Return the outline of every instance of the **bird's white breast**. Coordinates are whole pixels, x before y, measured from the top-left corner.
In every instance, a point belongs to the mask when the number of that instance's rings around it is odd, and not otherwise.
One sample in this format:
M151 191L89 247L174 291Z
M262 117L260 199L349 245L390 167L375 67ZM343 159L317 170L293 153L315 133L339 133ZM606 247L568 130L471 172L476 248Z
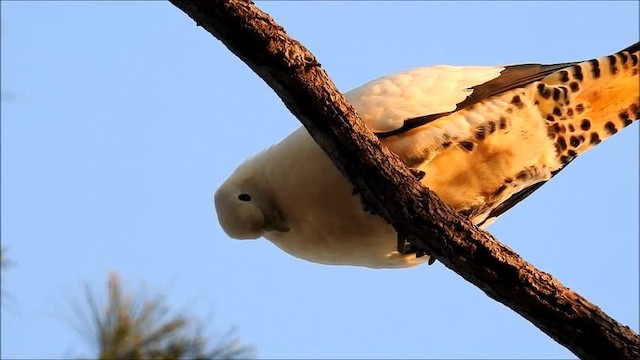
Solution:
M281 162L277 168L271 168L265 177L282 179L278 182L278 204L287 216L287 221L292 231L268 233L264 236L282 249L294 256L318 263L337 265L357 265L375 268L406 267L424 262L428 257L416 259L415 255L399 255L396 250L396 234L393 228L380 217L364 212L359 195L353 195L353 187L336 168L324 152L315 142L304 128L300 128L290 135L278 145L268 150L274 153L265 156L277 156L282 152Z

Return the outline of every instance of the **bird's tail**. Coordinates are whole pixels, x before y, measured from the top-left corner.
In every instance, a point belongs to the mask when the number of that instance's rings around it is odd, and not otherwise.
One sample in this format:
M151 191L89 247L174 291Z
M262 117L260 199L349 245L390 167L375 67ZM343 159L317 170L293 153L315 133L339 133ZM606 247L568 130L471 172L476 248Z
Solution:
M637 43L612 55L578 63L548 75L536 84L536 100L543 116L547 118L548 134L555 138L558 156L564 165L576 156L586 151L630 124L640 117L640 77L639 73L640 43Z

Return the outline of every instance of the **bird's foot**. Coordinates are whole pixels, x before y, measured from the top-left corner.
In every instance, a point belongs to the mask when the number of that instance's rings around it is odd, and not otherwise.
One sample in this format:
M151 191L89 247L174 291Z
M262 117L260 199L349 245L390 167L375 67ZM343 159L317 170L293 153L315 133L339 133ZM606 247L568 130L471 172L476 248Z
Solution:
M401 254L406 255L404 254L409 254L414 252L414 249L410 242L406 239L406 237L399 234L397 236L397 251Z
M409 169L416 180L420 181L424 178L426 174L424 171L417 169L413 168L409 168Z
M429 258L429 260L427 260L427 264L429 265L433 265L434 262L436 262L436 258L431 255L431 253L426 250L422 249L417 249L416 252L416 258L418 258L418 259L424 256L428 256Z
M428 261L427 262L428 265L432 265L436 260L431 254L424 250L418 250L416 253L416 258L419 258L425 256L425 255L429 257Z

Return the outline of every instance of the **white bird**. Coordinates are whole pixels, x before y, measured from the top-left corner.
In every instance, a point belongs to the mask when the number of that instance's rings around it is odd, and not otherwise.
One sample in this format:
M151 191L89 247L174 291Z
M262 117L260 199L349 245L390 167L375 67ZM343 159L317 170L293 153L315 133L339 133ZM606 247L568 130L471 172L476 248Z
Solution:
M485 226L526 197L561 170L574 158L638 119L640 112L639 66L640 44L636 44L616 54L588 61L550 65L535 64L481 67L439 66L414 69L372 81L345 94L369 129L408 166L426 172L421 182L448 204L480 226ZM353 186L337 169L302 126L277 144L261 152L240 165L215 193L214 200L219 222L228 236L238 239L266 238L291 255L317 263L385 268L410 267L427 261L429 257L398 253L396 231L380 217L363 211L360 199L352 194Z

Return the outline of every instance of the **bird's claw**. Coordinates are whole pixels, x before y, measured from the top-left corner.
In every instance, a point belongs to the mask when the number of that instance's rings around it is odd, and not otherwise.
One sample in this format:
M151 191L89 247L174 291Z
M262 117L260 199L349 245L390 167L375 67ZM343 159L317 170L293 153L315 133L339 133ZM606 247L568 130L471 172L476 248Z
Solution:
M398 234L397 241L397 251L401 254L408 254L412 252L412 246L410 242L405 237Z
M425 256L425 255L430 257L429 258L427 262L428 265L432 265L436 260L430 253L424 250L418 250L416 253L416 258L419 258Z
M427 265L431 265L437 260L432 256L430 252L424 249L418 249L407 240L405 236L398 234L397 239L397 252L404 255L412 253L415 253L416 258L420 258L424 256L428 256Z
M436 258L434 257L426 251L424 250L418 250L416 253L416 258L420 258L426 255L427 256L429 257L429 260L427 260L427 265L433 265L434 262L436 262Z
M354 196L360 195L360 198L362 206L364 212L374 215L377 215L378 213L362 195L359 189L355 187L354 187L351 193L353 197Z
M420 181L421 180L425 177L426 173L423 171L418 169L410 168L409 169L416 180Z

